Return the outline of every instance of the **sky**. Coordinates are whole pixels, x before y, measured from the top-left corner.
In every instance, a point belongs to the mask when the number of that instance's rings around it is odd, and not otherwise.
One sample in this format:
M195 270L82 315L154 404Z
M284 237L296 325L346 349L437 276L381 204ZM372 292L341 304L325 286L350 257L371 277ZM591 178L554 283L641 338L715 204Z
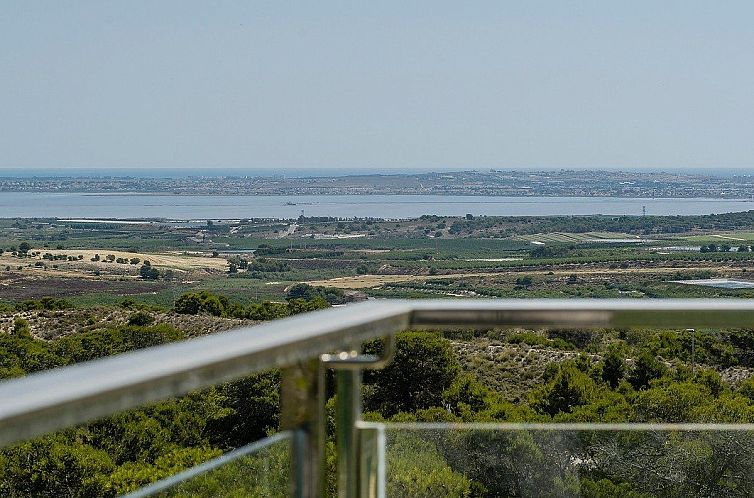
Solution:
M8 0L0 3L0 168L260 168L278 170L309 168L438 168L754 168L754 2L618 1L339 1L64 1Z

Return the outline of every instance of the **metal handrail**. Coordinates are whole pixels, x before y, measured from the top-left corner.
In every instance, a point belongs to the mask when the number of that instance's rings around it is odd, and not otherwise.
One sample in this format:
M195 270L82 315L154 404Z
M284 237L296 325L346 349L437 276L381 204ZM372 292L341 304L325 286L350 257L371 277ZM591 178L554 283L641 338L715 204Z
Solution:
M179 395L270 368L285 367L356 342L392 333L408 327L410 310L403 302L381 302L374 306L362 304L314 312L181 342L164 345L29 375L25 377L0 382L0 446L85 422L120 411Z
M512 326L603 328L636 326L673 327L754 327L754 302L747 300L561 300L536 299L524 300L373 300L348 306L319 311L178 343L164 345L0 382L0 446L85 422L120 411L182 394L270 368L284 367L362 342L412 328L434 328L463 327L486 328Z

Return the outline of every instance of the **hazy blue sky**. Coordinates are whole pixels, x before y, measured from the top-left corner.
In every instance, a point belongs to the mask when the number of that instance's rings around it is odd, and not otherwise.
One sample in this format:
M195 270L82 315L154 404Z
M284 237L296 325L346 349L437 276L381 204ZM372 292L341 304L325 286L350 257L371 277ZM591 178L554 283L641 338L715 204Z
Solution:
M270 2L238 1L5 1L0 4L0 167L230 167L271 168L332 167L478 168L551 167L754 167L754 3L749 1L706 2L682 1L484 1Z

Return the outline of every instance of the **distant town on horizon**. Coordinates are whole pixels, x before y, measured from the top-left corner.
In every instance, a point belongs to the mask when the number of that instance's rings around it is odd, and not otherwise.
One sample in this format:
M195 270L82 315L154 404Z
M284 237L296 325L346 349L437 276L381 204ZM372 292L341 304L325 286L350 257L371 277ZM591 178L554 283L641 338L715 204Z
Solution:
M43 175L37 176L0 174L0 192L69 192L102 193L126 192L183 195L366 195L374 194L433 195L584 197L713 198L748 199L754 196L754 177L742 174L714 175L701 171L692 173L643 171L558 169L554 170L514 170L489 169L483 170L437 171L407 173L392 171L345 171L341 174L311 175L275 172L270 170L229 174L212 174L211 170L194 175L180 176L159 175L140 176L133 170L125 175L121 170L76 176Z

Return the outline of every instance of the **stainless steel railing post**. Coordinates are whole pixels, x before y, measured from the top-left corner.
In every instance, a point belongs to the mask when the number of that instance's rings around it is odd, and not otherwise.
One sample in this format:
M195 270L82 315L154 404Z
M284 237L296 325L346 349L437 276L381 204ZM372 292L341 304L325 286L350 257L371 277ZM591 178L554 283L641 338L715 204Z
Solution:
M362 456L357 425L361 418L361 369L381 369L391 361L395 351L395 336L391 335L384 338L382 356L362 355L355 349L333 355L325 354L321 356L322 365L336 370L336 387L337 399L335 416L337 459L337 488L338 498L356 498L360 496L361 489L360 478L362 474Z
M324 371L318 359L296 363L296 365L283 369L281 383L281 429L292 430L294 434L292 440L292 495L296 498L320 498L326 496L325 463L324 449L325 445Z
M385 498L387 483L386 473L385 450L386 443L384 427L380 424L370 424L370 427L361 427L357 428L359 455L359 497L364 498Z
M361 370L356 370L336 370L337 390L336 425L337 465L338 473L337 486L339 498L356 498L358 494L358 465L359 457L356 424L360 418L361 410L360 390L361 382Z

